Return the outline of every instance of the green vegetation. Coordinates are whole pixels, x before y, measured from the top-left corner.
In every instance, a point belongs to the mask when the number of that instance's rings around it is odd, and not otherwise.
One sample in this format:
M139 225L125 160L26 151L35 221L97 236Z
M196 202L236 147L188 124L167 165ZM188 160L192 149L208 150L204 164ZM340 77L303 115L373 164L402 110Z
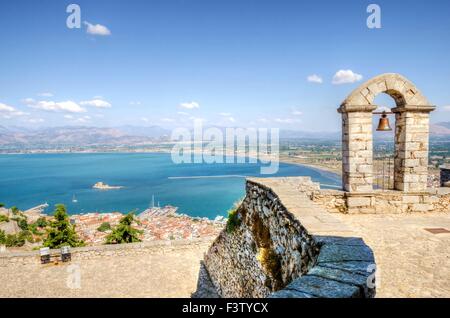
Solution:
M0 215L0 223L3 222L9 222L9 217L5 215Z
M34 224L38 227L44 228L44 227L48 226L49 222L43 217L39 217L41 218L38 218Z
M13 215L18 215L20 211L19 210L16 206L12 206L14 207L11 207L11 212L12 210Z
M19 227L22 231L24 231L28 230L28 224L27 219L23 218L18 218L17 221L17 223Z
M54 218L55 220L50 223L50 228L47 232L48 234L44 242L43 246L53 248L59 248L63 246L68 246L75 247L84 245L84 242L77 237L74 226L70 224L69 217L63 204L57 204L54 213Z
M241 220L239 217L238 211L237 208L232 208L228 213L228 218L226 226L226 229L228 233L232 233L236 228L240 226L241 222Z
M26 240L25 240L24 236L19 233L18 235L10 234L7 235L5 239L5 243L6 247L20 247L24 245Z
M106 238L106 244L119 244L126 243L141 242L139 235L144 232L134 228L133 228L132 224L134 220L134 213L130 212L119 221L119 223L113 230Z
M0 203L0 208L5 207L5 204L4 203Z
M103 222L97 229L97 231L104 232L109 231L107 230L111 230L111 224L108 222Z
M2 230L0 230L0 244L5 244L6 239L6 235L4 231Z

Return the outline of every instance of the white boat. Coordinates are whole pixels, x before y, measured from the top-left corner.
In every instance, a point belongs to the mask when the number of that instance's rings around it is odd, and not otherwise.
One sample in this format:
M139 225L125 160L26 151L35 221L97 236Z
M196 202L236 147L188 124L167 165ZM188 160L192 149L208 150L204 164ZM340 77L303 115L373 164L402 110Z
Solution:
M73 203L77 203L78 201L75 196L74 194L72 200Z

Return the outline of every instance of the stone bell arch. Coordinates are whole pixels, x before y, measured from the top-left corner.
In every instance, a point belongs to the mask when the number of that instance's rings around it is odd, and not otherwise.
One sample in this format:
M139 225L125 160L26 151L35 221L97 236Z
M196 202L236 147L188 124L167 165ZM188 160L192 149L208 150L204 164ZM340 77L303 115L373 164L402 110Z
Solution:
M429 132L429 113L435 109L415 86L414 84L399 74L388 73L374 77L357 88L347 97L338 109L342 116L342 179L343 189L348 192L369 193L373 191L373 157L372 112L378 107L373 103L375 97L382 92L391 96L395 101L396 107L391 110L395 115L396 120L395 137L394 172L394 189L405 192L424 192L427 188L428 164Z

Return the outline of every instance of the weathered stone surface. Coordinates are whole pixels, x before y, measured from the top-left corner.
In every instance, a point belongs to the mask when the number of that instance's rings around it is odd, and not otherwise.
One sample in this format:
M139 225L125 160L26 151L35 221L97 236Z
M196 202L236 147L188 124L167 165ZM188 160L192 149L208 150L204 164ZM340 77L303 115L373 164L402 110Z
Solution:
M310 294L295 290L284 289L274 293L273 293L267 297L270 298L317 298L317 297Z
M321 247L319 255L317 261L318 264L329 262L357 261L362 261L373 262L374 258L373 253L367 246L363 245L346 245L330 244L326 244Z
M330 268L351 272L359 274L364 275L370 274L373 271L371 270L375 264L374 261L366 262L368 261L346 261L344 262L331 262L321 263L320 266Z
M310 275L306 275L294 281L285 288L288 290L296 290L304 293L313 295L317 297L326 298L352 298L361 297L361 292L360 288L354 285L350 284L342 283L334 280L316 276Z
M344 270L327 267L323 267L319 265L312 268L308 273L308 275L312 275L341 282L343 283L350 284L360 287L366 298L374 297L373 296L375 292L374 285L368 285L372 282L368 282L370 273L362 274Z

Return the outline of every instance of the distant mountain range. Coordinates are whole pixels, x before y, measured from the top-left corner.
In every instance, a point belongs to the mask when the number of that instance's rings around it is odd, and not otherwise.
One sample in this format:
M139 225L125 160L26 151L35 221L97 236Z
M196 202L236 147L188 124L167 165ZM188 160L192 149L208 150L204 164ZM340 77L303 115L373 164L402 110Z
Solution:
M19 127L8 127L0 126L0 146L11 146L32 148L55 146L85 146L108 145L132 145L149 143L159 141L167 141L170 131L157 126L147 127L138 127L126 126L110 128L78 126L54 127L34 129L30 129Z
M430 125L430 132L432 135L443 136L449 135L450 137L450 122L441 122L439 123L438 123Z
M9 126L0 126L0 147L4 148L15 147L35 148L58 146L91 146L106 145L110 146L121 145L138 145L159 142L165 142L170 141L171 131L159 126L137 126L126 125L117 127L98 127L76 126L54 127L34 129L21 127ZM341 132L310 132L290 130L280 130L280 139L317 139L340 140L341 136ZM430 125L430 132L432 137L450 137L450 122L442 122Z

